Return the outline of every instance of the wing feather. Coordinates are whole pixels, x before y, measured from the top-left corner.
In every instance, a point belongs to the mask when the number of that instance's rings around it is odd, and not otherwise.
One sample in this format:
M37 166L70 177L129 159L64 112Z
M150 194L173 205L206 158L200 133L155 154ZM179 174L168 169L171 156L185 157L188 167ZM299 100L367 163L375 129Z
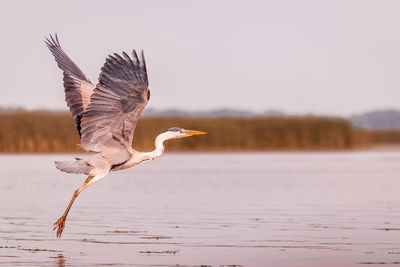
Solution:
M83 115L81 123L82 142L82 146L87 150L100 152L106 147L122 145L130 150L132 144L133 134L138 120L148 101L148 97L149 93L147 73L143 53L141 55L141 60L139 60L134 49L131 58L126 53L110 55L102 68L98 83L91 97L91 101Z
M65 92L65 100L68 106L73 117L74 117L79 134L81 135L81 128L80 124L81 122L81 118L87 107L90 102L90 99L94 89L93 84L86 77L76 64L70 59L62 49L59 42L57 33L54 38L51 34L49 39L47 37L45 42L47 46L51 52L54 56L59 68L63 71L63 77Z

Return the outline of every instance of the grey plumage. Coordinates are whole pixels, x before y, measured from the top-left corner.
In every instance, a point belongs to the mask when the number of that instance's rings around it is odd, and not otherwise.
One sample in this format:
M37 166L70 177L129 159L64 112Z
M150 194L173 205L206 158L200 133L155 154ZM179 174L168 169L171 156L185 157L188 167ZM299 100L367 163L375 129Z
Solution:
M133 50L132 59L124 52L122 57L116 54L107 58L99 78L99 82L95 88L89 104L82 117L81 126L81 131L82 135L81 142L83 147L87 150L99 152L105 147L114 146L116 142L126 147L131 147L133 133L141 113L148 101L148 83L146 67L143 52L141 54L141 62L137 56L135 50Z
M169 128L168 131L174 132L178 132L178 131L182 130L182 128L176 127L171 127L173 128Z
M68 57L62 49L59 43L58 37L56 34L54 39L50 34L50 38L46 38L45 42L47 46L51 52L53 54L60 69L63 70L63 77L65 92L65 99L70 110L75 120L78 132L81 136L81 121L82 115L85 111L90 99L91 94L93 93L94 87L92 83L86 77L76 64Z
M64 74L65 99L75 120L78 131L81 137L81 145L85 150L95 152L104 152L103 157L110 161L111 166L127 161L132 151L131 147L135 128L138 120L149 99L150 93L148 85L147 71L143 52L142 50L140 60L134 49L131 57L123 51L122 56L117 54L111 55L107 58L99 77L99 83L94 87L90 81L61 48L57 35L51 36L46 39L46 44L54 56L58 65ZM74 163L63 164L59 163L56 167L63 171L76 173L75 166L79 171L83 170L80 163Z
M91 166L85 161L81 159L77 159L76 161L55 161L56 168L64 172L71 173L81 174L86 173L90 170Z

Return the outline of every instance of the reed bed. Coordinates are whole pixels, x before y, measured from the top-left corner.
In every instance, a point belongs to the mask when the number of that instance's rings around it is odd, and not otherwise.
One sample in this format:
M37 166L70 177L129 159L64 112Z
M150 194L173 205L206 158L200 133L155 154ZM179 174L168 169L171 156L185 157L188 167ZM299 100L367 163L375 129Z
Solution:
M170 118L145 117L139 121L135 134L133 147L138 150L151 150L154 146L154 140L157 135L171 127L178 127L206 131L207 135L167 141L166 146L169 151L266 151L271 150L275 151L288 150L292 151L303 150L341 150L369 148L377 144L400 143L400 130L386 131L367 131L354 128L349 121L340 118L320 117L265 117L243 118L190 118L186 117ZM79 137L73 120L68 112L35 112L17 111L0 113L0 122L2 126L0 130L0 153L53 153L76 152L83 151L79 146Z
M370 136L371 142L377 145L396 145L396 146L400 145L400 129L387 129L385 130L381 130L369 131L368 135Z

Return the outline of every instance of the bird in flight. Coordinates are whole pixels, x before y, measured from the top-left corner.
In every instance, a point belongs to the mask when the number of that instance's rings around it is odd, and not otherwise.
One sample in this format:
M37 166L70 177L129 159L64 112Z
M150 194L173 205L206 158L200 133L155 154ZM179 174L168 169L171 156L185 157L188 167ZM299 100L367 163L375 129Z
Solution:
M102 179L111 171L126 169L146 161L152 160L163 154L164 150L163 142L169 139L181 138L196 135L207 134L204 132L173 127L158 135L155 140L155 149L150 152L140 152L132 148L133 135L138 120L150 97L145 59L142 51L139 58L133 49L131 58L127 53L109 55L101 70L98 83L95 87L78 67L62 50L57 35L46 38L45 43L54 56L59 68L63 71L63 79L65 91L65 100L76 123L77 129L81 139L81 147L91 153L87 157L77 158L73 161L55 161L56 168L64 172L89 175L84 183L74 192L71 200L64 213L56 222L53 230L57 230L57 237L61 237L69 211L76 197L86 188Z

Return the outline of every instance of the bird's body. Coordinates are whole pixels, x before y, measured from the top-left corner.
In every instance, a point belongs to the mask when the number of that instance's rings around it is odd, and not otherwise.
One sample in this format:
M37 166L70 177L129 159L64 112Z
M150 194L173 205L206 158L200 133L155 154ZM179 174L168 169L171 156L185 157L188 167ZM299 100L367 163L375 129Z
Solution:
M82 158L75 158L75 161L55 161L56 166L59 170L69 173L85 174L89 176L82 186L76 190L64 214L55 224L54 230L58 228L56 236L60 237L65 226L65 220L74 201L81 191L104 178L109 172L126 169L146 161L155 159L164 152L164 141L171 139L179 138L206 133L204 132L183 129L174 127L157 136L154 150L150 152L139 152L132 148L133 134L138 120L150 97L146 66L142 50L140 61L134 49L131 58L124 51L122 56L116 54L107 58L99 77L99 82L95 87L90 81L61 48L57 36L46 39L46 44L54 56L58 65L63 72L63 78L67 104L75 120L78 132L81 137L81 146L92 154Z

